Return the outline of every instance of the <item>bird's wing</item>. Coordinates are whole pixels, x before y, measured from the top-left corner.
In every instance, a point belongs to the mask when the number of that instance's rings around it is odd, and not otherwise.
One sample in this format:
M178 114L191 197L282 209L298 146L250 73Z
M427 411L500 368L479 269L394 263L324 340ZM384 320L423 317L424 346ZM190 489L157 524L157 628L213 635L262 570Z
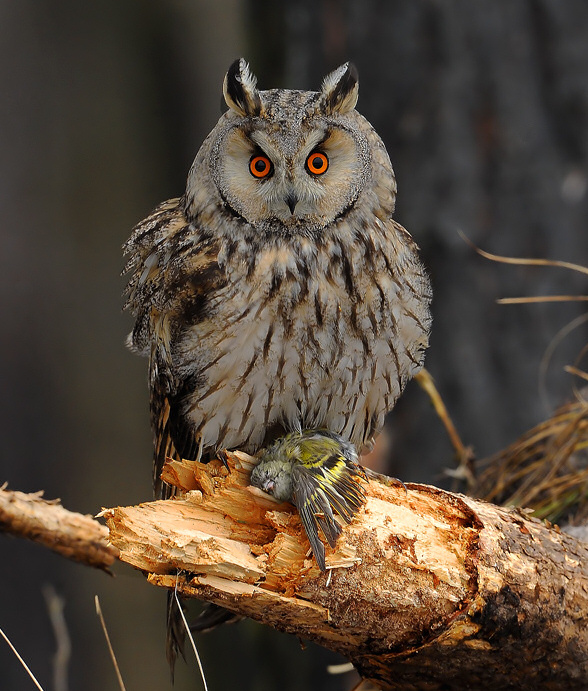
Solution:
M325 553L324 546L319 537L319 527L330 546L334 547L342 529L333 514L337 514L348 524L364 502L364 491L354 478L360 474L359 466L349 463L343 455L333 454L311 463L302 464L296 463L293 469L293 501L297 508L314 554L320 569L325 571Z
M184 198L178 198L162 203L145 219L134 228L131 236L124 246L124 252L129 258L124 272L130 274L125 307L132 312L136 320L128 343L131 349L149 357L149 378L151 421L154 437L154 489L156 498L168 498L174 491L159 479L166 458L195 460L198 453L198 441L191 425L183 416L183 400L192 390L198 377L197 371L179 374L177 365L172 355L174 343L182 329L192 326L205 318L208 296L217 289L224 278L217 262L218 246L215 240L202 232L186 218Z
M154 451L153 478L154 496L159 499L166 499L172 497L176 489L162 481L160 476L164 465L167 459L178 460L196 460L198 453L198 443L192 429L181 415L181 408L177 392L168 390L167 385L168 377L160 373L151 375L150 400L151 423L154 439Z
M185 213L185 198L180 198L161 203L150 215L136 226L123 248L128 260L124 272L130 274L125 307L131 311L136 321L128 342L131 349L149 357L149 378L151 421L154 438L154 457L153 476L155 497L164 499L172 496L175 489L162 481L160 476L166 458L195 460L199 446L193 426L183 415L183 400L196 386L198 374L194 367L179 369L172 351L183 330L205 319L208 314L208 298L226 279L218 264L218 241L189 221ZM174 594L168 595L168 620L166 644L167 657L172 673L178 653L183 655L184 631L181 615Z

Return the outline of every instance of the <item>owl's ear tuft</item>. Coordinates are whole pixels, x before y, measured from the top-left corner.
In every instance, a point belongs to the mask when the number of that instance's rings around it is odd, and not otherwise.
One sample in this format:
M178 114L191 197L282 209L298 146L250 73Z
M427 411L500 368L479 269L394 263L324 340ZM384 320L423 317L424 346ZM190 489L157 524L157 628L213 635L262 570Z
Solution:
M256 85L256 77L252 74L246 61L242 57L233 62L228 71L225 77L223 85L223 93L225 101L228 107L242 116L256 116L260 114L261 110L261 100Z
M358 99L358 92L359 86L357 69L351 62L347 62L329 74L324 78L321 90L321 103L323 111L328 114L338 113L343 114L348 112L354 108Z

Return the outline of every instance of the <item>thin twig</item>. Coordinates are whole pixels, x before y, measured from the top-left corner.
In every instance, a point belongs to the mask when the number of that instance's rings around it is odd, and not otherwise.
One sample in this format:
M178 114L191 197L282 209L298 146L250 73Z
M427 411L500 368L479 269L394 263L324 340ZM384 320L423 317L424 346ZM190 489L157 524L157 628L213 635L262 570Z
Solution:
M480 255L490 260L502 263L515 265L538 266L549 266L569 269L581 273L588 274L588 267L564 261L532 258L515 258L492 254L477 247L462 231L458 230L460 237Z
M472 465L474 455L471 447L466 447L463 443L430 373L424 368L416 375L415 379L428 396L438 416L442 422L458 459L459 468L456 472L461 479L465 479L470 487L474 484L474 479Z
M540 363L539 370L539 390L541 401L548 411L551 407L549 404L546 381L549 364L557 347L570 333L583 324L588 321L588 313L584 313L570 321L561 328L553 337L545 350Z
M199 654L193 637L191 631L184 614L183 609L179 600L177 593L177 580L176 583L176 589L174 589L174 596L176 601L177 607L183 622L185 628L193 649L197 662L200 672L204 687L204 691L208 691L207 683L205 677L203 668Z
M10 640L0 627L0 634L8 644L12 651L26 671L33 682L39 691L43 691L42 687L28 666L18 652Z
M121 691L126 691L125 687L109 636L101 609L98 596L96 594L95 599L96 612L101 623L109 651L115 670Z
M588 381L588 373L575 367L570 365L564 366L564 371L571 374L583 379L583 380Z
M509 304L528 304L535 303L558 302L588 301L588 295L548 295L546 296L526 296L520 297L500 298L496 300L496 303L504 305Z

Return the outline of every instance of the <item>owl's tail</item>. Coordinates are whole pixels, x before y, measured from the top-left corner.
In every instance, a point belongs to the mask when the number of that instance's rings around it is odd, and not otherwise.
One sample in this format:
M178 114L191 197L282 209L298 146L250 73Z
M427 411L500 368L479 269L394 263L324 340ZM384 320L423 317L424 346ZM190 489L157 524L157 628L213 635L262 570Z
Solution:
M185 642L186 632L183 617L179 607L184 608L183 600L173 592L169 590L167 604L166 658L170 667L171 678L173 684L175 672L175 664L179 655L185 660ZM190 625L190 632L195 633L204 633L210 631L220 625L227 623L235 623L243 617L217 605L206 603L196 618Z
M167 595L167 616L166 639L166 656L170 669L172 685L174 681L175 671L175 664L179 654L185 659L184 645L186 632L182 615L180 609L183 605L180 599L176 597L175 591L169 591Z

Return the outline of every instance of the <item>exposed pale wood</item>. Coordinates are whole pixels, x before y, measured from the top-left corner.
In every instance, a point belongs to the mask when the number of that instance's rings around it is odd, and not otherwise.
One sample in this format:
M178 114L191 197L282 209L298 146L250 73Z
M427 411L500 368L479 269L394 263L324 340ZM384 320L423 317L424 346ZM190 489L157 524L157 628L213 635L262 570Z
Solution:
M173 463L166 467L166 479L180 484L187 493L182 498L105 511L112 545L107 542L106 528L90 517L72 513L38 496L0 490L0 527L7 532L40 542L70 558L105 569L119 553L120 559L144 571L151 583L217 604L345 654L364 676L385 689L588 689L588 550L585 544L521 513L421 485L402 486L379 477L365 483L367 502L352 523L344 529L335 550L327 549L327 575L318 570L294 507L278 503L248 485L251 458L237 453L228 455L230 474L221 464Z
M108 543L108 529L90 516L68 511L60 505L59 500L45 500L41 493L29 494L0 488L0 531L35 541L68 558L97 568L106 569L111 566L118 556L118 550Z
M242 453L229 454L230 474L219 464L171 463L165 469L165 479L189 491L183 498L109 510L107 517L113 543L121 550L121 559L149 573L149 581L162 587L175 587L184 595L203 599L331 648L351 658L362 674L385 688L419 689L502 688L588 688L588 550L584 544L522 514L422 485L401 485L373 480L366 484L367 503L349 527L345 527L335 550L327 549L328 575L318 570L294 507L273 501L247 484L252 461Z

